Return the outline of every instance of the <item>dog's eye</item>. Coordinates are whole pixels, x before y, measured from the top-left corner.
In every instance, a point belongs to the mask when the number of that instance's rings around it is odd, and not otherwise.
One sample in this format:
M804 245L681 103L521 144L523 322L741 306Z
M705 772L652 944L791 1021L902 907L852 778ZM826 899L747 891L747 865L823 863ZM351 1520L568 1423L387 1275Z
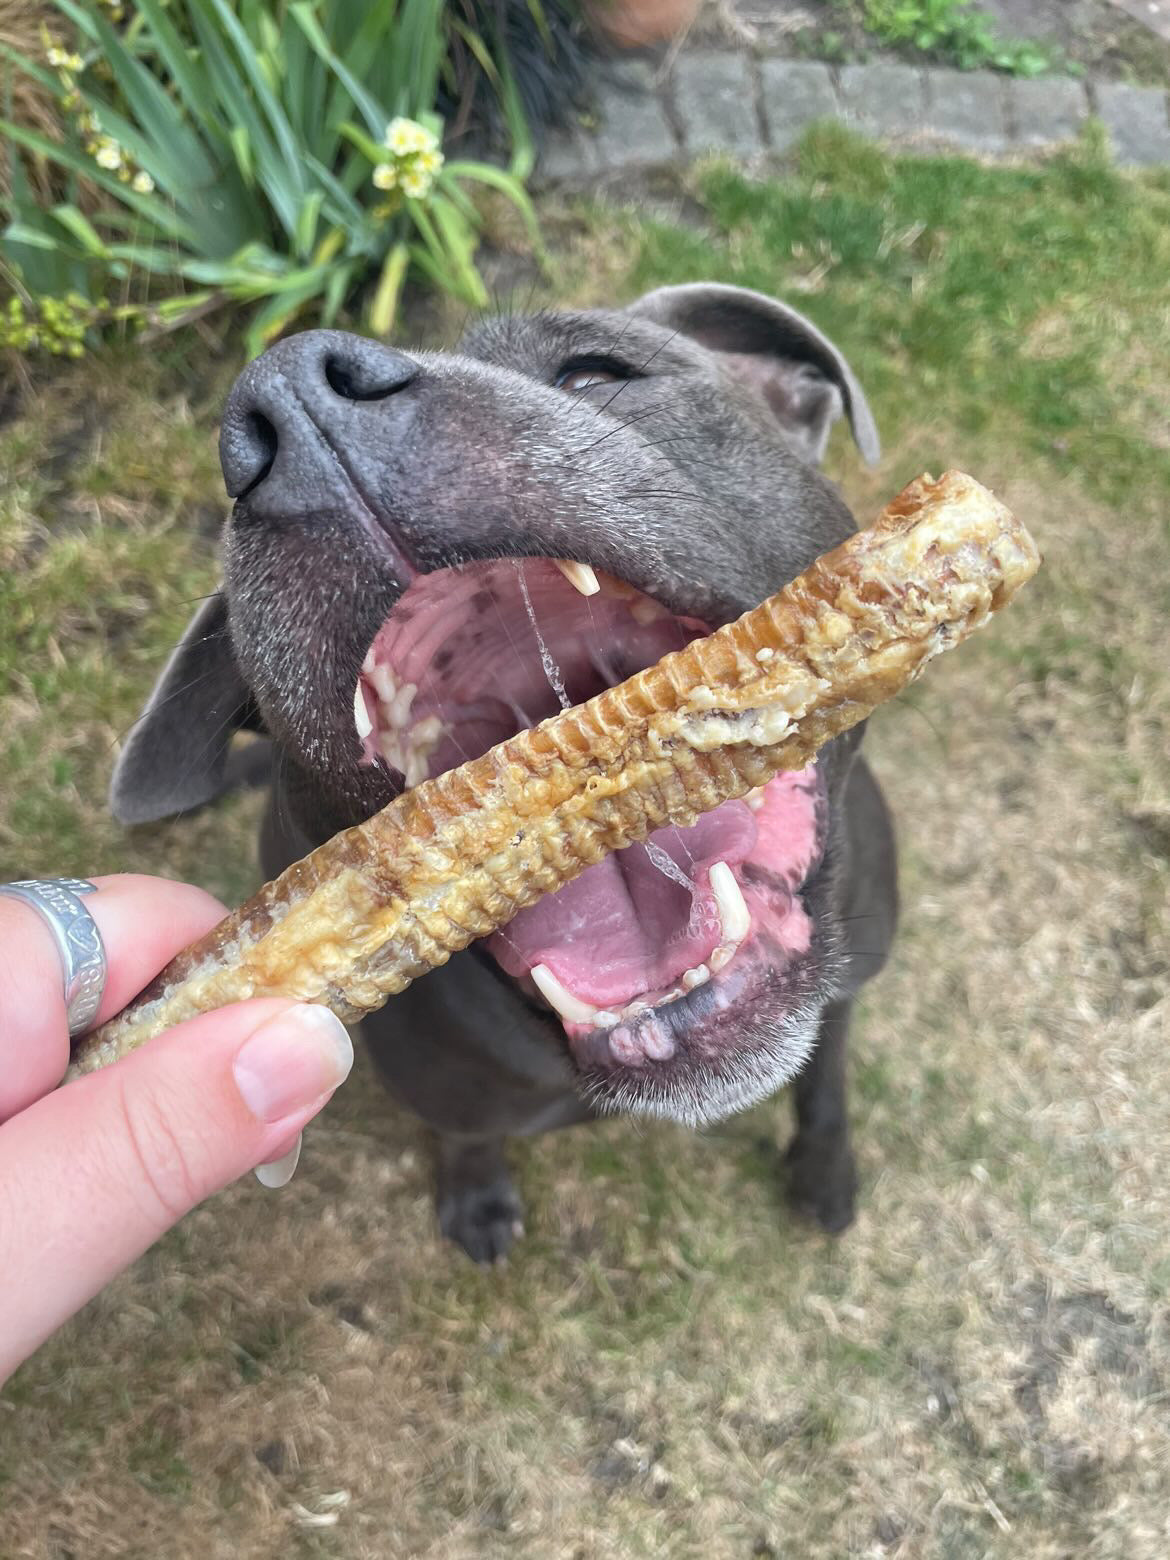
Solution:
M574 393L586 390L596 385L621 382L636 377L629 369L615 360L607 357L575 358L562 365L554 379L554 387Z

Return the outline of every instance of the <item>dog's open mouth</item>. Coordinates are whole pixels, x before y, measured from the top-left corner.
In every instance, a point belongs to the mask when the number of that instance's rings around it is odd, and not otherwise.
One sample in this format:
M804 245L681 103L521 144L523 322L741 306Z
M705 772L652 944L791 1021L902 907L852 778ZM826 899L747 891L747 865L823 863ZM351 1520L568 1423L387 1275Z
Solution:
M759 1046L748 1017L766 998L771 1030L796 1016L815 986L817 928L800 893L820 862L825 834L825 797L817 766L780 775L750 797L723 805L687 829L667 828L591 867L566 887L527 909L482 945L531 1000L558 1013L578 1067L597 1083L702 1065L724 1074ZM709 624L673 613L632 586L583 565L531 557L465 565L421 575L404 592L366 654L355 689L354 718L363 764L379 764L407 788L481 754L510 735L623 680L708 630ZM654 1110L653 1094L635 1080L622 1102Z

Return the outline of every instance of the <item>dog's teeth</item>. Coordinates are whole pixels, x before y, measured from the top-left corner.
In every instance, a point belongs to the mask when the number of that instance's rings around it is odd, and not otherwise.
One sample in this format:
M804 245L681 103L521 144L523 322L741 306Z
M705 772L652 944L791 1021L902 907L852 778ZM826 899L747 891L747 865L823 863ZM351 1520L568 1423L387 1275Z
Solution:
M774 657L776 652L773 648L765 646L755 651L757 661L764 663L771 661Z
M618 1024L621 1016L618 1012L603 1009L595 1011L593 1021L598 1028L611 1028Z
M741 890L730 867L724 862L716 862L710 868L709 879L719 910L725 943L737 944L743 940L751 926L750 914Z
M759 810L764 804L764 787L758 787L747 793L743 799L749 807L754 811Z
M600 591L600 585L594 570L587 564L569 560L554 559L553 561L566 579L578 592L587 597L596 594Z
M388 704L392 702L397 692L397 685L390 666L379 664L371 667L367 674L375 689L381 702Z
M570 1022L595 1024L599 1016L597 1009L568 991L547 966L541 964L533 967L530 972L532 979L546 999L563 1018ZM607 1015L616 1023L616 1015Z
M708 965L712 973L716 973L727 965L736 952L735 948L727 944L722 944L716 948L708 958Z
M379 734L379 744L383 757L390 766L401 771L405 770L406 761L401 741L399 735L390 729L383 729Z
M629 610L637 623L644 626L660 621L669 616L667 609L649 597L640 596L631 603Z
M376 663L373 646L367 652L363 661L361 670L368 676L372 674Z
M391 702L389 710L391 723L400 729L406 727L408 722L412 703L417 691L417 685L413 683L406 683L400 687Z
M427 757L413 748L407 750L404 772L404 783L406 789L411 789L429 777L429 766Z
M444 729L442 719L436 715L431 715L415 723L411 732L411 740L416 745L430 744L427 749L428 756Z
M363 741L373 732L373 724L367 711L361 678L359 678L355 687L354 702L354 717L355 725L359 738Z
M682 983L686 990L690 991L710 980L710 969L705 965L700 965L683 972Z

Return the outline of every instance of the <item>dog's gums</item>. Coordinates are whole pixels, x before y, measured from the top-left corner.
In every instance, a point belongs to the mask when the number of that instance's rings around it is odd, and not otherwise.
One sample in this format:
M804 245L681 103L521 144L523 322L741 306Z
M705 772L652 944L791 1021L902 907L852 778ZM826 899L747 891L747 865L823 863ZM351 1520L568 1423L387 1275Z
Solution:
M313 852L171 964L129 1010L81 1043L72 1072L98 1067L182 1019L243 997L278 994L322 1002L350 1021L480 937L500 967L559 1013L582 1075L615 1101L657 1107L637 1086L642 1070L720 1059L719 1013L780 981L792 1013L806 1000L814 927L803 900L825 838L815 752L909 682L931 658L979 626L1032 576L1039 560L1026 530L979 484L956 473L912 483L870 530L848 540L759 607L712 634L619 583L540 560L433 571L410 585L373 639L355 692L353 740L369 763L393 767L409 787L389 807ZM530 654L508 652L513 624L528 618L543 625Z

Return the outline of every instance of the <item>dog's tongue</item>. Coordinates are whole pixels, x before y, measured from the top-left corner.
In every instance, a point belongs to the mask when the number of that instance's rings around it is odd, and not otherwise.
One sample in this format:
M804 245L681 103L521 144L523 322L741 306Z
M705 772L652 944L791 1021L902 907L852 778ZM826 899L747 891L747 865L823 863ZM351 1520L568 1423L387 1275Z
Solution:
M646 842L610 855L557 892L521 912L508 927L488 940L489 950L509 975L521 977L538 964L545 965L575 996L600 1008L620 1007L644 993L672 986L684 971L702 964L721 941L721 921L709 883L709 867L721 860L733 867L748 858L758 838L755 814L742 802L729 802L706 815L690 828L657 830Z

